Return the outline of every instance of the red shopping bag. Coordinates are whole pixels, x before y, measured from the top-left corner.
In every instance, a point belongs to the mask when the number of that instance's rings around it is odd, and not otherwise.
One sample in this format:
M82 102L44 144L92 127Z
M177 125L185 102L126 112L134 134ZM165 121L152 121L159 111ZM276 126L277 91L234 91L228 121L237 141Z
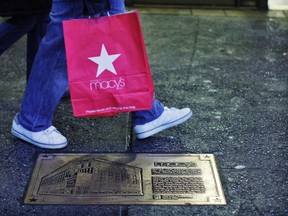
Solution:
M67 60L69 87L74 116L78 117L93 116L111 116L119 113L151 109L154 93L154 88L146 51L138 12L134 11L128 13L104 17L69 20L63 22L65 45Z

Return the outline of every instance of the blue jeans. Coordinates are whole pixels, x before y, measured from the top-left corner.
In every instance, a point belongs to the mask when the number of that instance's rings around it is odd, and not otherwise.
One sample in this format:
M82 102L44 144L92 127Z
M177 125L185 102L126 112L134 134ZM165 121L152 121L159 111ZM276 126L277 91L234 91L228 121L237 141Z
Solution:
M93 0L53 0L52 8L50 14L51 21L48 26L46 34L42 40L32 68L31 74L28 83L23 99L20 112L18 118L20 124L27 129L34 132L44 130L52 125L53 113L68 85L67 69L62 24L63 20L79 18L83 18L83 10L86 2L89 10L92 5ZM164 109L163 105L157 100L154 100L152 109L147 111L138 111L133 113L133 120L134 124L144 124L153 120L160 116ZM125 9L124 0L110 0L110 9L109 13L112 15L116 14L123 13Z
M23 36L27 33L27 79L28 79L33 63L36 54L41 40L46 32L46 27L49 22L49 18L48 14L34 14L36 15L19 16L15 16L0 24L0 55L6 50Z

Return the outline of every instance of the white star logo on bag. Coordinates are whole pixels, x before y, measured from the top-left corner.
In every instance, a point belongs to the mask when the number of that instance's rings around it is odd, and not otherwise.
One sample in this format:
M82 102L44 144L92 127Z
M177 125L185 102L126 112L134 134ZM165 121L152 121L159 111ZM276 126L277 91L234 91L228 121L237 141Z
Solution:
M105 70L107 70L116 75L117 75L117 73L114 67L113 62L122 54L115 54L109 55L104 44L102 44L100 56L94 57L89 57L88 59L92 61L97 64L98 64L98 67L96 77L100 76Z

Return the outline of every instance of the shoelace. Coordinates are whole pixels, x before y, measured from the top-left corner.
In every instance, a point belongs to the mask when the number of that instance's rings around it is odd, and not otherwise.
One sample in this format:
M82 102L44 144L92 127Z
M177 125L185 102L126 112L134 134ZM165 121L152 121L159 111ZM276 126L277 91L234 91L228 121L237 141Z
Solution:
M49 135L53 133L54 131L57 132L57 129L53 126L51 126L43 132L48 135Z

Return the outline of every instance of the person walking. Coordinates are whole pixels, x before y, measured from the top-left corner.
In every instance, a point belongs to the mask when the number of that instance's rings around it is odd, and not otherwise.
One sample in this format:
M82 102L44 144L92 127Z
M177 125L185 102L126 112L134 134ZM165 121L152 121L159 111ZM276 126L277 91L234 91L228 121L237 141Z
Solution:
M55 109L68 85L66 58L62 23L64 20L82 18L86 16L85 11L89 11L90 14L98 14L105 17L107 8L109 5L109 14L113 15L125 12L125 7L124 0L89 0L53 0L50 15L51 20L47 28L46 34L42 40L34 62L29 80L22 102L20 112L14 117L11 131L13 135L32 144L42 148L53 149L58 149L66 147L68 143L66 138L52 125L53 115ZM192 116L192 111L188 108L178 109L165 107L159 100L154 99L151 110L136 111L132 113L133 128L137 138L142 139L149 137L165 129L175 126L184 122Z

